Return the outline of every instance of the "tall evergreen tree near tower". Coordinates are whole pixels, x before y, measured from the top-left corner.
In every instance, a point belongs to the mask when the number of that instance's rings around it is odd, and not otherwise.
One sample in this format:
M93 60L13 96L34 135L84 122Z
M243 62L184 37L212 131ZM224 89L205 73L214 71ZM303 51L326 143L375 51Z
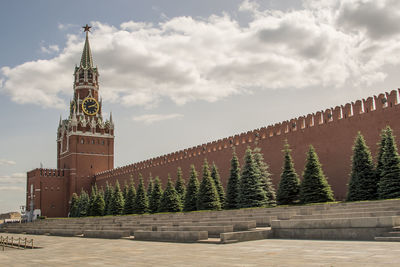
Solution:
M174 187L169 174L168 175L168 180L166 188L162 196L160 207L160 211L163 212L178 212L182 210L182 204L179 196Z
M146 213L148 210L148 199L145 188L143 178L141 174L139 174L139 183L136 195L135 204L136 213L141 214Z
M386 137L383 155L382 157L383 165L382 173L382 177L379 183L378 193L381 199L398 198L400 197L400 158L398 153L397 148L396 142L390 127L385 128L386 133Z
M114 187L111 203L110 208L112 216L113 215L119 215L123 214L124 210L124 204L125 206L123 194L120 188L120 186L118 180L117 180Z
M182 204L184 203L185 199L186 189L185 182L183 179L182 171L180 167L178 167L177 172L177 180L176 178L175 188L180 198Z
M261 183L261 174L259 168L258 168L253 155L252 150L248 147L246 150L244 158L244 164L241 177L240 184L240 207L244 208L253 207L261 207L265 205L266 201L266 195Z
M266 196L266 201L265 205L272 206L276 205L276 192L271 180L271 175L268 170L269 166L266 163L264 159L263 155L261 151L261 148L257 147L253 150L254 159L260 173L261 185L265 192Z
M112 186L107 181L106 184L106 189L104 195L105 207L104 211L104 215L110 215L112 214L111 207L112 199L114 190Z
M383 175L383 171L384 167L383 158L384 149L385 149L386 140L387 134L386 136L387 127L381 130L380 141L377 145L378 145L378 150L377 159L376 172L378 183L379 185L379 181L382 179Z
M348 201L370 200L377 199L377 190L378 186L376 177L376 173L374 169L374 165L371 154L370 150L366 144L364 139L360 132L358 132L355 141L353 148L352 165L352 171L350 176L350 180L348 189L347 200Z
M313 146L311 144L309 150L307 154L307 158L304 172L303 173L303 180L301 184L300 199L302 203L316 203L334 201L334 199L332 191L323 172L322 168L317 155Z
M79 203L78 208L79 210L78 215L79 217L83 217L87 216L87 213L89 205L89 196L86 191L85 192L82 188L79 198Z
M241 172L238 158L237 157L235 152L233 152L233 156L231 160L230 176L228 181L225 208L228 209L235 209L240 208L240 202L239 198L240 192L240 172Z
M154 182L153 190L150 197L149 198L149 210L151 213L155 213L159 211L160 210L161 200L161 199L163 195L162 186L159 178L158 175L155 179L155 184Z
M97 193L97 186L92 186L91 189L91 193L89 199L88 209L87 212L87 216L94 216L93 212L95 200Z
M221 204L221 208L224 208L225 206L225 193L224 189L220 180L220 177L218 169L215 163L213 161L211 173L211 177L212 177L216 188L218 193L220 204Z
M190 170L190 176L186 193L184 207L184 211L193 211L197 210L197 200L199 189L199 182L197 176L197 172L194 165L191 165Z
M205 158L203 166L203 174L202 179L199 190L197 201L197 209L200 210L217 210L221 209L221 205L219 200L219 196L209 169L209 166L207 161Z
M299 202L300 194L300 181L298 176L295 170L293 161L291 155L291 150L289 145L286 140L284 147L284 161L283 168L279 185L277 193L277 201L279 205L295 204Z
M134 214L135 210L135 205L136 191L133 180L132 178L129 184L127 195L125 199L124 214Z
M79 217L79 198L77 194L75 193L73 193L71 199L70 210L69 217Z
M103 196L103 194L99 191L97 191L95 195L95 196L92 208L92 216L102 216L104 213L105 206L105 202Z

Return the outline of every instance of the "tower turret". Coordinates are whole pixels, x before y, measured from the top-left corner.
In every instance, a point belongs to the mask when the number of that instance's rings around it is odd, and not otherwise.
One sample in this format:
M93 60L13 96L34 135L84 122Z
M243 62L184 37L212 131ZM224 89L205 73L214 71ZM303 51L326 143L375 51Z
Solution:
M68 196L70 197L73 192L79 193L82 188L88 191L92 184L92 180L87 178L93 176L95 173L111 169L113 168L114 140L114 126L109 124L104 123L102 116L102 101L99 101L99 89L98 80L99 74L96 66L94 67L92 54L89 39L90 26L86 25L83 28L86 36L81 56L79 65L75 66L74 73L73 99L70 104L70 114L68 119L60 122L61 127L59 127L57 140L58 144L58 168L68 169L72 171L69 186Z

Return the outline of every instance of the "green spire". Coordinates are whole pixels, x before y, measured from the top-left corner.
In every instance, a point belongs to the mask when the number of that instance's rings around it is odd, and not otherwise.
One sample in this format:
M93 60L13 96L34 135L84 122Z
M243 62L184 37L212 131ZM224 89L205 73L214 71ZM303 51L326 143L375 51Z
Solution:
M80 67L83 67L81 68L86 69L93 68L93 61L89 43L88 34L90 30L91 27L86 24L87 25L81 28L84 28L84 32L86 32L86 38L83 51L81 58Z

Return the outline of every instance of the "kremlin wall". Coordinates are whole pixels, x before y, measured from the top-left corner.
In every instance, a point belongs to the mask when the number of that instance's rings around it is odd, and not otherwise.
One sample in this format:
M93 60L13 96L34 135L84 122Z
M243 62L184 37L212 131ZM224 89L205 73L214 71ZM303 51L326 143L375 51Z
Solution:
M292 149L292 155L297 173L301 176L305 163L307 150L310 143L314 146L319 157L323 168L337 200L345 200L351 165L352 146L358 130L362 132L374 158L375 158L381 130L388 125L393 129L395 135L400 133L400 111L398 90L393 91L332 108L258 129L179 151L95 174L95 180L98 186L105 186L106 182L114 184L116 180L123 184L133 178L137 185L139 172L143 175L145 182L147 182L150 174L154 177L158 175L165 186L169 172L174 179L178 167L182 168L184 178L188 181L190 165L194 164L200 176L201 168L205 157L209 163L215 162L219 169L222 183L226 187L229 175L233 148L243 164L244 151L249 145L252 149L257 146L261 148L265 159L270 168L274 185L278 186L283 163L283 156L282 149L286 138Z
M323 168L337 200L345 200L351 165L352 148L356 133L360 130L375 157L381 130L388 125L393 129L395 135L400 133L400 119L399 91L396 90L311 114L212 142L203 144L122 167L114 168L114 124L111 114L109 119L103 118L99 84L99 71L93 62L89 40L90 25L83 26L86 37L80 63L74 70L73 95L70 104L69 116L59 122L57 133L57 169L35 169L27 172L26 209L29 221L39 216L60 217L68 216L70 199L73 193L80 193L82 189L89 192L94 184L104 188L107 182L113 184L118 180L120 184L128 183L132 178L138 185L138 175L142 174L147 185L150 175L159 177L165 186L169 173L175 179L178 166L182 168L184 180L188 181L190 165L194 164L199 174L205 158L211 163L215 162L219 169L222 182L225 188L229 177L232 154L234 150L242 162L246 147L260 147L269 166L274 186L278 186L283 163L283 155L282 151L285 140L290 144L297 173L301 176L305 163L307 147L312 144L319 156ZM150 147L152 141L148 141Z

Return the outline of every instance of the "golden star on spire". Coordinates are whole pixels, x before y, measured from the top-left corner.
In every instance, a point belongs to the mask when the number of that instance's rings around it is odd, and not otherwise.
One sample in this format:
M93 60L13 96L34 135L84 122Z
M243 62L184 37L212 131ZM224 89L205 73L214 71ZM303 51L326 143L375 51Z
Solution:
M84 32L90 32L90 28L93 28L87 24L81 28L85 29L84 30Z

